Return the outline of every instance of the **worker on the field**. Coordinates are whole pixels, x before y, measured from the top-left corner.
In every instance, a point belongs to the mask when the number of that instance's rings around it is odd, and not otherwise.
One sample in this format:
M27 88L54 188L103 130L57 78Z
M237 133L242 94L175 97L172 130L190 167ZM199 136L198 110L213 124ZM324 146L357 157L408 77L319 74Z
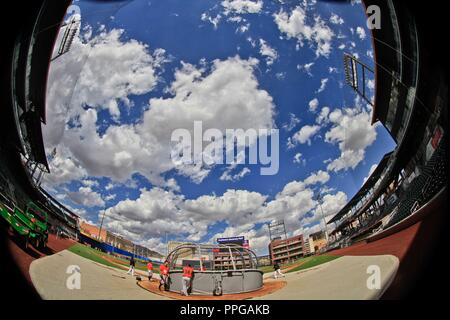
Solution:
M183 289L182 290L181 294L186 296L190 295L188 293L188 291L191 287L193 274L194 273L194 269L189 263L187 266L183 267L182 286Z
M131 273L132 276L136 275L135 274L135 263L134 256L132 256L130 260L130 266L128 272L127 270L127 274L129 274Z
M275 263L274 266L274 278L277 279L279 277L285 277L285 275L281 272L281 268L279 264L277 263Z
M167 289L169 273L169 268L167 260L164 264L161 264L160 267L160 278L159 290L161 290L161 287L164 286L164 290L166 290Z
M148 277L149 281L153 280L152 279L153 273L153 265L151 260L150 259L147 265Z

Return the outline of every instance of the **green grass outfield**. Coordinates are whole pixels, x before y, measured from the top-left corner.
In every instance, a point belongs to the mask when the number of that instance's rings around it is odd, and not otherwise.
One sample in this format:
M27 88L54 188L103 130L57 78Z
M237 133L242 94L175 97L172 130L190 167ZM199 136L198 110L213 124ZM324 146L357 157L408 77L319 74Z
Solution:
M332 256L322 255L320 256L312 256L304 258L303 263L296 267L285 272L289 273L294 272L295 272L314 267L334 260L340 257L336 256Z
M84 245L78 243L69 248L68 251L69 251L83 257L98 263L111 267L118 268L118 266L109 262L101 257L98 252L97 250L91 248Z
M297 267L293 267L292 269L285 271L287 273L294 272L306 269L317 266L324 263L334 260L339 257L335 256L332 256L322 255L320 256L311 256L302 258L295 261L291 263L282 265L282 268L288 268L295 265L299 265ZM273 266L264 266L257 269L261 270L264 273L274 272Z
M282 269L288 268L292 266L296 265L306 260L311 257L304 257L289 263L283 264L281 265ZM267 273L274 272L273 265L268 265L270 266L265 266L257 268L260 270L264 272L262 273Z

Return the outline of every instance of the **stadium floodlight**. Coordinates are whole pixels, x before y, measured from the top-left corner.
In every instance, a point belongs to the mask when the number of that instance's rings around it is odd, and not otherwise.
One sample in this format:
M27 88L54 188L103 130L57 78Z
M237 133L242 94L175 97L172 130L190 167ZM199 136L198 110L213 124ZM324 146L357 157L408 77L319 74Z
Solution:
M352 55L345 52L343 57L344 63L344 70L345 82L356 92L369 104L373 107L374 105L372 100L367 96L367 92L366 88L367 84L366 78L368 73L374 75L374 71L372 69Z
M283 239L281 238L287 239L286 230L284 220L276 220L268 224L270 240L272 241L278 239Z
M325 228L325 237L327 242L326 247L328 247L328 243L329 239L327 223L323 210L322 206L323 200L321 193L322 192L318 192L316 195L316 201L317 201L321 211L321 216L323 220Z
M52 61L64 54L68 52L69 52L70 49L74 40L74 39L78 32L81 24L79 15L74 15L69 18L68 22L64 24L65 30L58 49L56 57L53 58Z
M103 213L102 218L99 230L98 237L99 241L101 238L101 233L103 225L104 218L106 213L106 204L103 211Z

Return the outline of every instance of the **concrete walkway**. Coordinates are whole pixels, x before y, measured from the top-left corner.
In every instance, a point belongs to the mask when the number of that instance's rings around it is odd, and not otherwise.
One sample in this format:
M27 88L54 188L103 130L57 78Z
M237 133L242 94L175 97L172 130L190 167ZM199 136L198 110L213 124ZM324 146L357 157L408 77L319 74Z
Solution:
M287 285L280 290L266 296L255 299L290 300L362 300L379 299L392 282L398 269L399 261L395 256L387 255L381 256L345 256L321 265L308 269L297 272L287 273L283 280L287 280ZM367 285L367 280L373 273L368 273L368 266L378 266L380 273L380 289L369 289ZM279 281L268 279L265 281Z
M153 294L143 289L136 284L136 279L124 271L97 263L66 250L56 253L56 254L38 259L31 263L29 271L31 280L37 291L43 299L54 300L131 300L160 300L164 298L160 296ZM79 266L81 278L80 285L80 289L68 289L65 282L72 274L66 273L68 266Z
M259 297L254 299L293 300L312 300L319 299L324 300L335 299L339 300L354 299L378 299L389 286L397 271L399 264L398 258L388 255L381 256L345 256L319 266L297 272L288 273L282 280L287 281L287 285L274 293ZM60 299L73 300L83 299L90 300L160 300L169 298L154 294L138 286L134 277L127 275L125 271L105 266L64 250L64 251L33 261L29 270L31 279L37 291L43 299L56 300ZM66 273L68 266L79 266L81 276L81 289L67 289L66 282L71 275ZM371 275L367 273L368 267L373 265L378 266L380 271L380 289L368 289L367 280ZM271 274L265 274L265 281L281 281L267 278Z

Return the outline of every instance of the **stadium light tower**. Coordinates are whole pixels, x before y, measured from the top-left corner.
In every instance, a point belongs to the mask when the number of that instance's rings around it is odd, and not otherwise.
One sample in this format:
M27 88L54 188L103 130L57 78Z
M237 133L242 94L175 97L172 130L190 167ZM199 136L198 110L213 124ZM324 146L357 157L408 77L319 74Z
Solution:
M321 216L323 220L325 228L325 236L327 241L327 245L325 246L328 246L328 242L329 240L328 235L328 231L327 224L324 213L323 214L322 201L321 203L322 199L321 192L319 191L316 195L316 199L318 202L321 212Z
M69 51L71 47L75 37L80 28L81 23L80 20L80 16L78 15L74 15L69 18L69 20L61 27L63 27L67 28L65 30L58 49L57 54L54 58L50 60L53 61L56 59Z
M165 240L167 251L167 257L169 254L169 250L168 237L168 233L169 232L165 231Z
M285 225L284 220L275 220L277 221L272 221L272 222L268 224L270 240L272 241L278 239L282 238L286 239L287 238Z
M369 67L365 64L360 61L354 56L348 53L344 53L344 68L345 80L348 85L356 92L369 104L373 107L374 105L372 100L367 96L366 87L368 84L366 80L368 74L374 75L374 71Z
M105 205L103 212L103 214L99 230L98 239L100 240L102 228L105 215L106 211L106 207Z

